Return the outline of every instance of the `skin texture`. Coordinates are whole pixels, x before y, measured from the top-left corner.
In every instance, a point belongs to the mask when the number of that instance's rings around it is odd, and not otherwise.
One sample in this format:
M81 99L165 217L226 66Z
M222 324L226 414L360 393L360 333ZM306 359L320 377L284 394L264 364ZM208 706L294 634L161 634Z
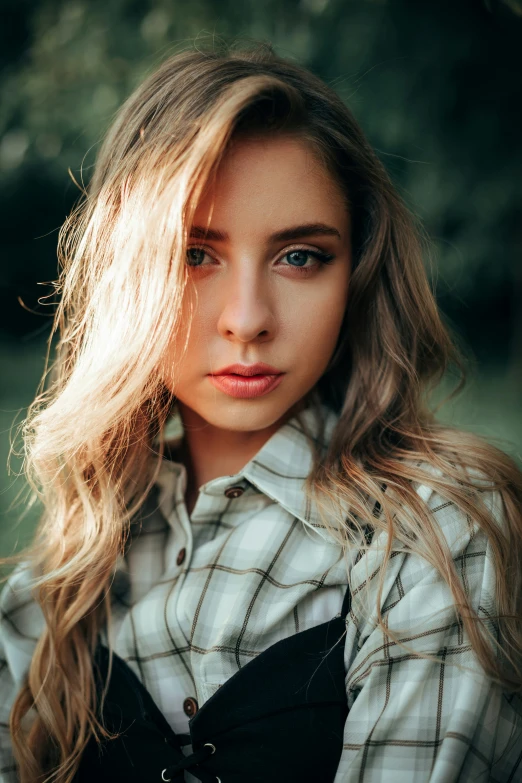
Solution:
M213 184L209 185L196 210L193 224L226 233L227 239L191 238L187 254L189 282L184 300L184 331L175 336L160 371L166 384L176 396L186 434L180 452L173 457L182 460L188 469L187 504L190 514L200 486L215 477L237 473L299 405L325 371L335 348L347 302L351 263L350 218L343 193L306 142L294 137L237 140L223 159ZM236 399L213 387L207 375L232 363L251 364L262 361L285 373L279 386L264 396L251 399ZM304 224L320 224L335 228L340 236L312 234L290 240L271 240L273 233ZM333 256L331 262L323 265L304 251L316 251ZM192 311L192 321L186 353L181 353ZM304 263L305 271L295 265Z

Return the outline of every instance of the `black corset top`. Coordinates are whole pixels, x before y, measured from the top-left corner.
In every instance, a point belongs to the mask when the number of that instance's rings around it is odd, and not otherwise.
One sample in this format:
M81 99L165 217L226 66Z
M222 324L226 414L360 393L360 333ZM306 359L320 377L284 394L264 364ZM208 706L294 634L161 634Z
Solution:
M204 703L189 721L189 734L175 734L149 693L127 664L115 654L107 695L100 715L108 729L120 735L99 745L92 739L84 752L75 781L79 783L156 783L185 781L185 771L203 783L333 783L342 751L344 725L348 712L345 685L344 649L345 619L350 607L350 595L347 589L340 615L309 629L297 633L272 645L241 668ZM100 683L105 683L108 669L108 649L100 643L96 652L95 661ZM192 744L192 752L187 755L180 749Z

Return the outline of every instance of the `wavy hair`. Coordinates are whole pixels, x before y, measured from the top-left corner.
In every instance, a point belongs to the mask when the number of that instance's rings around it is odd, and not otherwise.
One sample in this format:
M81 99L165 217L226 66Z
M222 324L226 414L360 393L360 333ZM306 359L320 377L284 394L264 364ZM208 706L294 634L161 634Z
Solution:
M126 552L132 517L139 511L158 474L164 446L150 456L172 410L173 398L156 371L180 322L181 303L186 282L185 256L189 229L199 199L232 141L242 135L289 134L306 140L344 191L352 216L353 266L346 312L335 354L310 397L336 411L340 417L325 459L316 461L305 489L325 503L345 500L352 512L333 530L344 548L354 540L354 528L389 532L381 573L382 580L395 540L431 561L448 584L470 640L484 669L508 690L521 692L522 474L512 457L477 436L437 422L428 397L451 364L460 370L459 392L466 378L463 358L439 313L424 266L424 236L347 106L329 86L303 67L275 54L268 43L253 46L181 51L165 60L122 105L100 147L90 183L59 232L59 275L54 284L59 297L42 382L22 424L26 475L34 498L41 499L43 511L32 546L16 558L28 560L34 572L34 594L46 619L26 679L13 704L9 722L21 783L71 783L88 740L108 736L98 717L92 659L101 626L110 622L110 588L117 559ZM415 482L426 483L473 518L490 539L497 567L498 621L505 654L502 661L491 644L491 634L472 609L432 515L415 489ZM504 525L499 525L483 501L484 483L501 498ZM56 355L49 368L51 340L57 332ZM378 620L383 632L399 643L386 627L377 605ZM375 500L382 510L378 517L371 514Z

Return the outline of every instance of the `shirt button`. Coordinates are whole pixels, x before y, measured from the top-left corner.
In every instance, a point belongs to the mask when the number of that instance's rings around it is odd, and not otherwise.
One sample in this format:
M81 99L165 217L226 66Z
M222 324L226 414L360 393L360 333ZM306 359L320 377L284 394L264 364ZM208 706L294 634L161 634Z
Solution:
M236 498L240 496L244 493L244 488L240 486L233 486L226 489L224 493L226 497L231 499Z
M198 705L196 700L192 697L189 697L184 700L183 705L183 709L185 713L189 718L195 715L198 710Z
M176 562L178 566L180 565L184 562L186 554L186 550L184 547L179 550L176 560Z

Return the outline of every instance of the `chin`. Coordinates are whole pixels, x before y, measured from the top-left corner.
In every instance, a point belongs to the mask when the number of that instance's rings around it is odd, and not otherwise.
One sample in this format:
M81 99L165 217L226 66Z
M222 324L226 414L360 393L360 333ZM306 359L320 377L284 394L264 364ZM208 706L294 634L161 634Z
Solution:
M214 404L204 411L197 412L211 425L221 429L238 432L248 432L262 430L272 426L288 412L292 404L277 403L260 400L235 400L218 405Z

